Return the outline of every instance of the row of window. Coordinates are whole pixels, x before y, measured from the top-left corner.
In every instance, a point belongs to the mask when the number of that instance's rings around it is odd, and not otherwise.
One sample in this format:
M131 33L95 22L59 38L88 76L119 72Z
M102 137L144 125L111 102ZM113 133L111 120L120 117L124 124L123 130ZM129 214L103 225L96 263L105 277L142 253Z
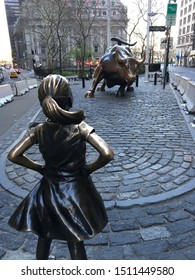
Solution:
M184 25L187 23L191 22L191 20L194 21L195 19L195 11L193 14L189 15L188 16L183 18L182 20L181 18L179 23L181 27L182 23Z
M184 7L186 8L180 10L180 14L181 18L182 16L187 14L187 11L189 13L193 10L195 10L195 3L194 1L193 5L193 7L191 3L188 7Z
M96 3L99 2L101 1L91 0L91 3L94 5L98 4ZM101 3L104 7L106 5L106 1L104 0L102 0ZM110 2L113 7L115 4L115 0L111 0Z
M183 7L183 6L188 4L189 3L193 1L191 0L184 0L186 1L182 0L181 3L181 7Z
M177 42L178 45L182 44L182 45L186 43L193 43L195 39L195 36L193 35L186 35L188 36L179 37L178 40L178 44Z
M93 14L99 17L102 16L107 16L107 12L105 9L104 11L98 10L99 11L95 10L94 9ZM119 11L114 10L116 11L111 11L111 13L110 14L114 16L115 16L120 13L117 12Z
M191 31L192 33L192 30L195 34L195 24L190 25L192 26L188 25L187 27L180 28L179 31L179 35L180 35L184 34L185 36L185 34L190 32Z

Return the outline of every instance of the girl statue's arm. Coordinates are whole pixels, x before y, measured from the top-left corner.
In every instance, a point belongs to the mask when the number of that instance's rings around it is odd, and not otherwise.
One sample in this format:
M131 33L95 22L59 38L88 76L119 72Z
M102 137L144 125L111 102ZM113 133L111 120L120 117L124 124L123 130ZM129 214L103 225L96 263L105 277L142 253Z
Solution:
M86 164L85 169L90 173L94 172L96 170L104 166L108 163L114 158L114 154L110 146L100 137L94 132L90 134L87 140L88 144L89 143L99 152L99 156L97 159L97 160L90 164Z
M27 136L16 145L9 153L7 157L12 162L25 167L36 171L42 174L43 168L44 167L40 164L28 158L24 153L34 144L31 139L30 136Z

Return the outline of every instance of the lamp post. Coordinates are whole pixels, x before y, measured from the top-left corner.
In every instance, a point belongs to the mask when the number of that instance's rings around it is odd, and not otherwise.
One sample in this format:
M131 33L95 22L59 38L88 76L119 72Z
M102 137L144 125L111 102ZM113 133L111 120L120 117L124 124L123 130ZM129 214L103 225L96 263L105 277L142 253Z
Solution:
M107 0L107 50L110 46L111 34L111 9L110 0Z
M151 8L151 0L148 0L148 4L147 19L147 36L146 40L147 38L146 45L146 55L145 70L145 82L149 82L148 76L149 70L149 40L150 36L149 31L150 24Z

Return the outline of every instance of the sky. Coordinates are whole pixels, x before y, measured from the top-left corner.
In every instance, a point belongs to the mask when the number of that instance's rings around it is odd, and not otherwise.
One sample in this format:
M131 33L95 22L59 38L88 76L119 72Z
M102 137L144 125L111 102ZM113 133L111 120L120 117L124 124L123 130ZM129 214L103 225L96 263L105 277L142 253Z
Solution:
M4 0L0 0L0 25L1 29L0 38L0 61L2 60L11 61L11 50L9 37L8 32L7 21L5 11Z

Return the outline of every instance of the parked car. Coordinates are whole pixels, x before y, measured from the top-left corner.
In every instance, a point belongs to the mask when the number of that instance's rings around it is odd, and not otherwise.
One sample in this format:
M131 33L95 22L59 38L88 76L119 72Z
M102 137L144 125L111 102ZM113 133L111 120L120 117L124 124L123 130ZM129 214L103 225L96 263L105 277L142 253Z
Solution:
M2 69L0 69L0 84L3 80L4 82L4 74Z
M16 69L10 69L9 77L12 78L17 78L18 75L16 71L14 70Z

